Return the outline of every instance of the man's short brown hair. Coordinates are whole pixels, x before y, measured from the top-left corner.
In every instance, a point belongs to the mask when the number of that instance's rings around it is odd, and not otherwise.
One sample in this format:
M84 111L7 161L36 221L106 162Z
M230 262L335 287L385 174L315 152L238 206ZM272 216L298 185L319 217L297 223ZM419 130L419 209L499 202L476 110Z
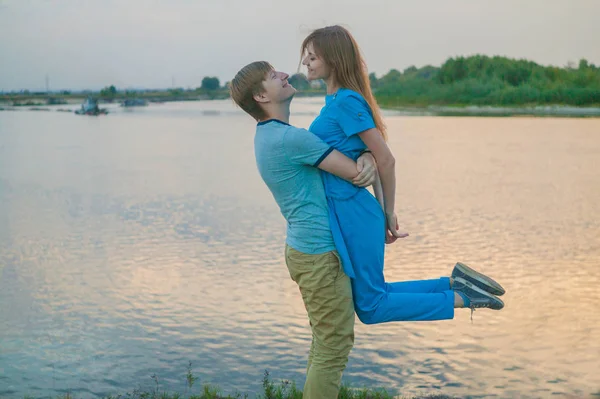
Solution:
M251 116L258 121L267 119L266 113L254 99L253 96L264 92L264 88L262 84L266 79L268 74L275 69L268 62L262 61L258 61L247 65L239 71L231 82L230 87L230 94L235 103Z

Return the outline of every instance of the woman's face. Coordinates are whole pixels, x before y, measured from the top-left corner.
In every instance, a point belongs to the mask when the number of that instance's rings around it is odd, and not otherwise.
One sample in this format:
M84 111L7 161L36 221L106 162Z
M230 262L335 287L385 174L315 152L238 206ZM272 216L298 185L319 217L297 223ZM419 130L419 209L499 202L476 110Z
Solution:
M313 44L309 43L307 47L307 53L303 59L302 64L306 66L308 70L307 73L307 79L310 81L321 79L326 80L330 77L331 69L321 58L317 56L314 50Z

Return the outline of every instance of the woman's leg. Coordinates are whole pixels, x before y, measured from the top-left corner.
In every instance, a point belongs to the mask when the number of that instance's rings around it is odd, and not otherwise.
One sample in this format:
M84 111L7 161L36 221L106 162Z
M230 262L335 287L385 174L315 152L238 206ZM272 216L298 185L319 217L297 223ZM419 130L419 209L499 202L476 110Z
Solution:
M370 298L363 297L360 304L355 303L355 310L360 320L365 324L376 324L394 321L426 321L454 319L455 293L451 290L446 291L437 293L405 293L389 292L379 296ZM360 296L360 292L365 288L358 284L353 284L354 292ZM359 281L353 279L353 283Z
M438 279L406 281L386 283L387 293L440 293L451 289L449 277L442 277Z
M367 325L393 321L438 320L453 319L455 294L450 288L450 278L392 283L386 283L383 275L385 246L385 218L378 203L369 194L360 193L351 200L336 202L333 207L340 223L341 231L355 275L352 284L355 310L360 320Z
M352 287L355 310L360 320L367 325L392 321L425 320L440 320L454 318L454 294L450 289L449 279L429 280L424 281L386 284L383 273L385 246L385 218L380 206L375 198L365 190L360 192L348 200L339 200L329 199L330 212L335 216L330 223L339 223L341 238L334 233L334 240L337 246L343 245L347 252L355 276L352 280Z
M366 324L374 324L392 321L442 320L454 318L454 293L450 288L450 278L444 278L433 280L412 281L387 284L383 276L384 254L383 241L364 235L359 239L348 242L348 250L351 257L356 278L352 279L353 294L356 312L360 320Z
M388 284L384 282L383 271L383 261L376 256L364 256L370 254L366 253L354 261L354 269L357 277L352 280L352 286L356 312L360 320L366 324L375 324L393 321L419 321L452 319L454 315L454 293L450 288L449 278L444 278L433 280L412 281Z

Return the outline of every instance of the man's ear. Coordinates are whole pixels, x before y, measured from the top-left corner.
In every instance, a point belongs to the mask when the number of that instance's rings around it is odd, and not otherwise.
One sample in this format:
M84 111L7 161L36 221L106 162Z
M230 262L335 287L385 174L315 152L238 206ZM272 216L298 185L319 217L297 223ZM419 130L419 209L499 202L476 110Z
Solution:
M259 103L265 103L270 102L270 101L266 95L266 92L265 92L258 94L254 94L253 97L254 100Z

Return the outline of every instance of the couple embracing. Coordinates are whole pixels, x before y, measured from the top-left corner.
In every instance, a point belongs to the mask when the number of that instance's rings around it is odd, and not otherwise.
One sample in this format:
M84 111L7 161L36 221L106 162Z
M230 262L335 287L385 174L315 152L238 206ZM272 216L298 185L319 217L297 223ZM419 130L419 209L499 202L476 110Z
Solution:
M298 285L307 311L313 338L308 357L307 375L303 394L305 399L335 399L338 395L342 374L353 346L355 313L365 325L397 321L453 320L455 308L477 308L502 309L504 304L498 297L505 291L497 282L459 262L447 277L429 280L386 282L383 274L385 246L409 235L400 231L395 209L395 159L386 142L386 129L378 106L371 90L366 66L355 40L348 30L340 26L331 26L313 31L304 41L301 48L302 64L306 66L308 80L322 79L327 85L325 105L307 130L289 125L290 105L296 91L288 81L289 74L275 70L267 61L254 62L242 68L231 82L230 90L233 101L258 122L254 141L256 161L260 175L272 193L287 223L285 259L291 277ZM372 185L375 196L365 188Z

